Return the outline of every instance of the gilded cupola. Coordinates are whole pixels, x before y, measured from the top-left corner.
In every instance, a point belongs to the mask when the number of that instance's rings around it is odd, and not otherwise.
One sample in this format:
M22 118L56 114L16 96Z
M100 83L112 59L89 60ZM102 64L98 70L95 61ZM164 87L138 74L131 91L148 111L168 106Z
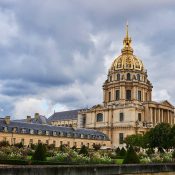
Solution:
M113 62L111 68L113 70L135 70L144 71L144 66L141 60L133 54L133 48L131 46L132 40L130 36L129 38L128 29L128 23L126 26L126 35L123 41L123 47L121 51L121 55L116 58Z

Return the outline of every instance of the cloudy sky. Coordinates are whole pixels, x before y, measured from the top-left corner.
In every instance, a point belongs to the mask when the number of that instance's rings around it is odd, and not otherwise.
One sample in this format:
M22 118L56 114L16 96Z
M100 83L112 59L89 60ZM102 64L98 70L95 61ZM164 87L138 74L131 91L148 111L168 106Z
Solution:
M115 57L119 55L122 47L122 41L125 34L125 26L127 19L129 22L129 32L132 38L134 51L137 56L142 59L148 72L149 78L154 86L153 95L153 99L158 101L166 99L175 105L175 82L174 78L175 72L175 0L147 0L143 1L137 0L125 0L121 1L113 0L95 0L91 1L83 0L29 0L0 0L0 104L0 117L9 115L15 118L22 118L28 115L32 115L36 112L49 116L54 111L88 107L102 102L102 85L106 78L107 71Z

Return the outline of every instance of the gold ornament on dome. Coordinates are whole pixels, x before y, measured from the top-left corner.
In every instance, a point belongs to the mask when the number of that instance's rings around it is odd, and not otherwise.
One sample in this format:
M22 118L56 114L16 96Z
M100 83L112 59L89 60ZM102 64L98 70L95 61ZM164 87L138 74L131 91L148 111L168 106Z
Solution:
M131 37L129 37L128 30L128 25L127 23L126 30L126 35L123 41L123 48L121 52L122 52L122 54L114 60L114 61L111 68L116 70L127 69L140 70L144 70L144 66L141 60L134 55L133 54L133 50L131 46Z

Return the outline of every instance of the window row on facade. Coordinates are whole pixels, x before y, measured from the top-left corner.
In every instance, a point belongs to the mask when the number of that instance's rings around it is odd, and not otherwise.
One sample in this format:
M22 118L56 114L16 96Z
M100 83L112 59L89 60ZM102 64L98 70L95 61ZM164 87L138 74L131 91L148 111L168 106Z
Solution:
M16 128L12 128L11 132L13 133L30 134L35 135L33 134L42 135L51 136L66 137L87 139L104 140L106 139L106 137L102 135L85 134L79 133L73 133L58 131L45 131L41 130L27 129L24 128L20 129ZM4 127L3 128L3 132L9 132L8 127L6 126Z
M5 141L9 141L10 143L10 144L14 145L18 143L22 143L24 145L28 146L28 145L30 146L32 144L37 144L42 143L48 145L52 145L52 144L57 147L62 146L60 145L65 145L69 147L72 146L80 147L84 145L88 147L93 147L93 145L97 143L93 142L89 142L91 143L87 142L88 143L80 142L71 141L55 140L45 139L44 141L40 139L30 139L20 138L22 139L16 138L14 137L9 140L5 137L3 137L4 142ZM105 146L105 144L102 145Z
M96 121L99 122L103 122L104 120L103 114L102 113L98 113L96 116ZM124 120L124 114L125 113L121 112L119 114L119 120L117 121L123 122ZM136 120L141 121L142 121L142 114L140 113L138 113L138 119Z
M139 81L141 81L141 75L140 74L136 74L135 76L135 74L133 75L129 73L128 74L127 72L126 77L125 79L131 81L129 80L135 79ZM114 78L114 80L115 80L119 81L123 79L122 77L125 75L121 74L117 73L119 74L116 74L116 78ZM112 74L110 77L109 75L109 82L113 81L113 79Z
M126 90L125 94L126 100L131 100L132 98L132 90ZM139 90L137 92L137 99L138 101L142 101L142 92L143 91ZM115 93L115 99L116 101L120 100L120 90L116 90ZM111 92L109 92L108 95L108 101L110 102L112 100L111 96ZM145 93L145 98L147 95L147 93Z

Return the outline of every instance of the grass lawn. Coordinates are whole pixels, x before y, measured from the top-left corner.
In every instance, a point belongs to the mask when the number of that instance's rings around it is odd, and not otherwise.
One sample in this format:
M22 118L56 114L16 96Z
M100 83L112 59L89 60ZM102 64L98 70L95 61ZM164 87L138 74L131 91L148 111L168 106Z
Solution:
M124 159L115 159L115 164L122 164Z

